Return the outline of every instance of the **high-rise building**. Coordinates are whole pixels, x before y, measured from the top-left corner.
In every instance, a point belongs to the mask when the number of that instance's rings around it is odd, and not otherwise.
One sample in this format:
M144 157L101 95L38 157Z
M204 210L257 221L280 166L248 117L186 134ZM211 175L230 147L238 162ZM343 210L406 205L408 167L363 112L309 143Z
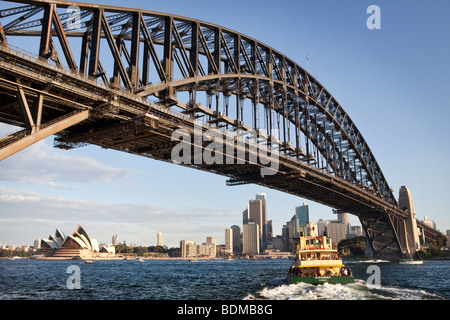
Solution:
M180 242L181 256L182 258L195 257L197 254L196 246L195 242L191 241L183 240L181 241Z
M319 221L317 223L318 233L319 237L320 237L326 234L327 221L323 220L324 219L319 219Z
M337 244L342 240L347 238L348 229L348 225L342 223L337 220L329 220L327 226L327 236L332 238L332 240L333 244Z
M263 240L262 236L263 232L263 219L262 204L263 204L261 199L256 199L258 200L250 200L248 205L249 211L249 223L252 222L258 225L259 239L259 247L261 250Z
M273 239L273 233L272 220L267 220L267 242L270 243Z
M295 212L298 217L300 225L307 226L309 222L309 208L307 204L305 203L302 204L304 205L295 208Z
M225 253L229 254L233 254L233 230L230 228L226 228L225 231Z
M117 235L113 235L112 238L112 244L115 246L119 244L118 239L118 235L116 234Z
M289 234L289 223L288 223L284 225L283 224L281 237L282 247L282 251L287 252L291 251L290 250L289 245L290 247Z
M206 239L206 243L209 244L216 244L216 238L214 237L207 237Z
M233 231L232 240L233 238L233 253L241 253L242 251L241 231L240 227L236 225L231 226L231 228Z
M243 225L246 224L250 223L249 222L249 212L248 207L242 212L243 224Z
M262 208L262 223L260 226L262 235L261 240L261 251L263 251L267 249L268 237L268 232L267 209L267 205L266 194L264 193L257 193L255 199L257 200L261 200Z
M163 234L160 232L158 232L157 235L157 246L163 246Z
M258 254L260 250L259 242L260 236L259 228L258 224L257 224L253 222L249 222L248 224L244 224L243 227L243 254Z

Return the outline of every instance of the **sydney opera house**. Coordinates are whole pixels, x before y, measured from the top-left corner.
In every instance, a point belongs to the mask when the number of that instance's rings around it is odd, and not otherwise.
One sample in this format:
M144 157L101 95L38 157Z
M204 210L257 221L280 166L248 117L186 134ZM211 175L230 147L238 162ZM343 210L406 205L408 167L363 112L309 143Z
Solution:
M34 258L68 259L82 259L105 258L115 258L115 247L112 245L104 245L100 247L96 239L91 238L85 229L79 224L75 231L71 234L66 236L63 232L57 229L54 235L50 235L47 239L37 239L35 242L35 248L37 252Z

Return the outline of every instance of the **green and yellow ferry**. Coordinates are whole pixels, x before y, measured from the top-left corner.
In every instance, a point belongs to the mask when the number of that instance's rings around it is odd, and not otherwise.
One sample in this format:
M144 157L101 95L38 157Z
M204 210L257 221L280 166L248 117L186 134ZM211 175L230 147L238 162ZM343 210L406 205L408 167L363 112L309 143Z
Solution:
M337 250L332 248L332 242L330 237L324 236L321 237L313 236L294 238L295 250L295 261L294 265L290 267L287 278L288 284L293 284L301 282L316 285L325 283L338 284L343 284L354 283L354 278L351 269L344 266L341 259L338 256Z

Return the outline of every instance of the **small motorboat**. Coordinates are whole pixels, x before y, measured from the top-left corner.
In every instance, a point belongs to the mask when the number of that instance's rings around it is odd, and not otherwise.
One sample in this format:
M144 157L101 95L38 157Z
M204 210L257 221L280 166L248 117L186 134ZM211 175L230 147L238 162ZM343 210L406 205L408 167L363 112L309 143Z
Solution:
M401 259L399 263L402 264L409 264L413 265L418 264L423 264L423 260L406 259Z

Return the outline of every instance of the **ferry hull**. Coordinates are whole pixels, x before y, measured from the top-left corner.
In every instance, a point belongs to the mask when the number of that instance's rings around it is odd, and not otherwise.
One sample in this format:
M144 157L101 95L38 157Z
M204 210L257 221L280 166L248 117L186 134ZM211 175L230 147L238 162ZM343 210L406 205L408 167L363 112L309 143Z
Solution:
M287 279L289 284L304 283L315 285L318 285L326 283L335 284L345 284L354 283L354 277L352 276L315 276L297 277L289 275L288 275Z

